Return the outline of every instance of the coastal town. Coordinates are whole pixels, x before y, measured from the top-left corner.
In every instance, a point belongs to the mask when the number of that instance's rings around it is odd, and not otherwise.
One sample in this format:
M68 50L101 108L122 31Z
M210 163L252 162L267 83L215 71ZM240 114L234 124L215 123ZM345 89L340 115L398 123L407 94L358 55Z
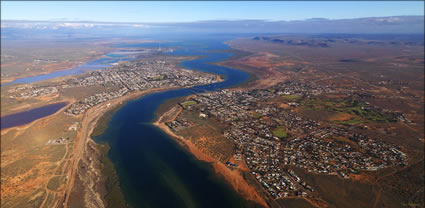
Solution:
M175 65L162 60L153 59L155 60L141 60L133 62L124 62L107 70L101 70L91 71L80 77L66 80L63 84L56 86L44 86L22 85L8 91L14 94L9 98L18 99L24 99L38 97L58 95L64 89L79 87L88 87L97 86L113 88L114 90L102 92L88 96L83 99L72 104L65 112L72 115L79 115L83 113L93 106L123 96L129 92L134 91L140 91L149 89L160 88L185 87L196 85L202 85L214 83L219 80L218 76L210 74L202 73L179 68Z
M83 100L73 104L66 111L66 113L76 115L82 114L91 107L115 98L120 97L131 91L142 90L157 88L184 87L195 85L203 85L217 82L217 76L209 74L198 73L182 69L178 69L173 65L167 64L165 61L157 60L151 61L141 61L122 64L110 70L98 71L90 72L87 77L76 79L71 79L66 87L73 86L91 86L95 85L106 86L113 86L119 89L115 91L99 93L85 98Z
M0 208L139 208L425 208L425 50L425 1L400 1L334 1L318 2L254 1L250 2L214 1L151 2L147 1L56 1L5 1L1 2L0 107L1 153Z
M408 157L403 148L383 141L383 139L370 137L353 130L356 125L341 125L342 123L323 123L299 114L294 109L303 106L320 106L320 103L314 103L318 96L325 94L337 94L343 92L331 85L322 85L294 80L282 82L272 87L261 89L248 90L226 89L215 92L200 91L179 105L185 111L191 111L203 119L214 119L225 125L222 136L234 144L234 156L224 163L230 169L239 169L241 165L245 165L253 177L270 197L276 199L301 198L320 203L321 199L314 186L310 184L297 173L296 168L314 174L332 175L348 181L364 172L376 171L389 167L404 167L408 165ZM123 96L130 92L164 88L185 87L210 84L220 81L220 78L216 75L181 69L174 64L160 59L145 60L141 59L133 62L123 62L107 70L90 71L83 75L65 80L59 84L32 85L26 84L10 89L11 94L10 98L21 100L51 96L55 97L68 89L98 86L108 90L90 95L73 103L64 111L66 115L78 116L95 106ZM389 111L359 100L373 96L365 92L357 92L347 91L344 103L355 103L362 114L369 114L380 119L386 119L390 122L399 122L410 123L403 113ZM174 120L165 123L175 134L196 124L192 121L179 114ZM72 141L68 136L49 139L44 145L57 145L66 144ZM77 130L78 123L74 123L68 130L73 131Z
M270 195L274 198L297 197L309 197L316 196L314 188L297 175L293 168L301 168L314 174L325 174L347 179L364 171L376 171L388 167L402 167L407 165L407 155L403 151L401 147L351 131L352 127L328 123L320 123L316 121L299 115L290 109L303 104L303 102L292 99L281 102L272 102L284 98L309 98L325 93L334 93L332 87L318 85L311 83L303 83L296 81L287 81L267 89L260 89L248 91L236 90L224 90L199 94L180 104L184 110L193 112L203 119L215 119L227 126L224 130L223 136L234 143L234 157L236 161L244 159L251 173ZM176 133L195 124L180 114L175 120L166 122L167 126ZM238 168L237 164L230 161L225 163L231 168ZM379 110L372 107L363 107L374 113ZM387 113L394 120L398 118L396 114Z

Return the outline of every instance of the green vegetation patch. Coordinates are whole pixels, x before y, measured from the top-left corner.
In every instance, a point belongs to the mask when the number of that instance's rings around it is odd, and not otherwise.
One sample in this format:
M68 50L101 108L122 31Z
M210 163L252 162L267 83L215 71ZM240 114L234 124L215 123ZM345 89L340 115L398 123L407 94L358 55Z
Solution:
M159 75L152 78L154 80L163 80L164 78L164 76L163 75Z
M352 117L346 120L332 120L332 122L347 125L351 125L362 124L372 122L378 122L383 123L390 122L394 122L396 121L380 112L375 109L369 107L365 104L360 101L353 99L340 100L322 99L312 99L310 100L306 100L301 103L304 106L316 110L324 110L329 112L340 113L346 113L352 115Z
M286 138L288 135L286 131L281 127L277 128L274 130L272 132L275 137L282 138Z
M197 104L195 101L189 100L187 101L186 101L182 103L181 102L182 107L187 108L185 107L191 106Z
M283 99L290 100L296 100L300 98L298 95L285 95L281 97L285 98Z
M333 121L331 122L336 123L350 126L351 125L358 125L368 123L368 121L366 121L358 117L354 117L354 118L348 120L342 121Z
M252 111L252 116L257 119L261 117L261 114L258 113L254 111L253 113Z

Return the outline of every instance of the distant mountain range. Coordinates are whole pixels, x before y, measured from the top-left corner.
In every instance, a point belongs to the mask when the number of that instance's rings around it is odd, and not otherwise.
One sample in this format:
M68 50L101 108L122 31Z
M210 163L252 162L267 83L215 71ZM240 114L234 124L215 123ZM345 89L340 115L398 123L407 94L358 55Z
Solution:
M424 16L393 16L389 17L374 17L350 19L341 19L333 20L321 18L316 18L304 20L288 21L248 20L216 20L192 22L180 23L150 23L128 22L105 22L83 21L67 21L63 20L49 21L1 20L2 38L9 38L20 32L31 30L34 33L45 31L49 31L58 34L62 33L66 34L75 33L82 31L87 34L129 34L133 35L140 34L148 34L165 32L172 33L242 33L310 33L317 34L328 33L363 34L424 34Z

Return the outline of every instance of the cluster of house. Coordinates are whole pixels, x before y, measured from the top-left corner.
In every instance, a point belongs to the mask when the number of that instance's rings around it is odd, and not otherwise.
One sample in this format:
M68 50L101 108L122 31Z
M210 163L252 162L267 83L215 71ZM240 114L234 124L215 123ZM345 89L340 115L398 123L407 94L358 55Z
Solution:
M294 81L289 81L267 89L247 91L229 90L199 94L189 99L197 103L191 106L190 110L197 111L205 117L214 117L228 126L223 135L234 142L236 155L244 158L252 173L268 192L275 198L301 196L306 197L313 193L314 189L299 177L291 168L298 167L319 174L338 174L344 178L348 178L349 174L355 174L361 171L371 171L390 166L407 165L407 157L399 147L360 135L351 133L349 129L330 124L326 128L313 120L299 116L288 109L282 108L272 101L280 96L295 95L306 97L334 91L330 87ZM182 123L177 122L177 128Z
M345 131L332 132L332 128L324 130L320 129L311 133L307 136L293 139L285 143L282 149L283 157L283 164L303 168L309 172L336 175L338 175L344 178L349 178L349 174L356 174L360 171L374 171L391 166L403 166L407 165L407 155L401 151L399 147L395 146L376 140L367 137L362 135L352 134L347 138L339 133Z
M54 139L50 139L44 144L47 145L55 145L66 144L70 142L72 140L68 137L59 137ZM76 131L78 127L79 122L74 122L68 129L68 131Z
M179 131L184 129L192 125L193 124L186 120L188 119L178 117L174 120L169 122L164 123L172 130L175 131Z
M70 142L70 138L68 136L67 138L59 137L61 138L51 139L46 142L46 145L54 145L65 144L69 142Z
M152 88L176 86L187 86L199 84L207 84L217 82L217 76L210 74L204 74L177 68L173 65L160 60L153 60L149 61L138 61L120 64L109 70L102 70L90 72L87 77L73 79L66 85L89 86L95 85L108 86L117 86L121 88L126 88L129 90L140 90Z
M210 74L194 72L188 70L178 69L174 66L163 61L134 61L136 62L121 64L110 70L103 70L90 72L87 76L80 78L69 80L65 87L76 86L90 86L94 85L109 86L115 86L119 87L119 90L111 92L105 92L86 97L82 100L71 105L65 112L69 114L78 115L84 112L93 106L124 95L129 91L142 90L153 88L183 86L201 85L213 83L218 81L216 76Z
M90 96L89 96L80 101L73 103L69 108L65 110L65 113L69 114L78 115L85 112L87 110L93 106L107 101L116 98L120 97L126 94L129 90L125 88L122 88L117 91L100 93Z
M393 85L400 86L407 86L408 84L408 82L399 80L383 80L378 82L379 85L388 86L392 85L395 86Z
M53 86L47 87L34 87L30 86L32 87L27 87L23 89L30 89L18 94L10 96L10 98L24 98L22 99L33 97L47 96L55 94L59 93L58 92L58 88ZM15 89L15 91L17 90L19 89Z

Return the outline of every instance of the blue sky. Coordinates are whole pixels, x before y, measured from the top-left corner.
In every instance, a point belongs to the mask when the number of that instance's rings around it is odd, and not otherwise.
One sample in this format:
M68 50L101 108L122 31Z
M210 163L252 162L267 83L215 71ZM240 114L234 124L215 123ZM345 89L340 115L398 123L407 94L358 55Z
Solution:
M89 2L80 2L76 1L60 2L49 1L41 2L22 2L1 1L1 19L32 20L56 20L60 19L73 20L107 21L122 22L187 22L205 20L229 20L252 19L283 20L300 20L312 18L323 18L336 19L368 17L407 15L424 15L424 1L404 2L389 1L385 2L381 1L377 2L338 2L334 1L326 2L309 2L305 1L297 2L278 2L274 1L270 2L243 2L239 1L227 2L209 2L205 1L199 2L192 1L160 2L103 2L99 1Z

